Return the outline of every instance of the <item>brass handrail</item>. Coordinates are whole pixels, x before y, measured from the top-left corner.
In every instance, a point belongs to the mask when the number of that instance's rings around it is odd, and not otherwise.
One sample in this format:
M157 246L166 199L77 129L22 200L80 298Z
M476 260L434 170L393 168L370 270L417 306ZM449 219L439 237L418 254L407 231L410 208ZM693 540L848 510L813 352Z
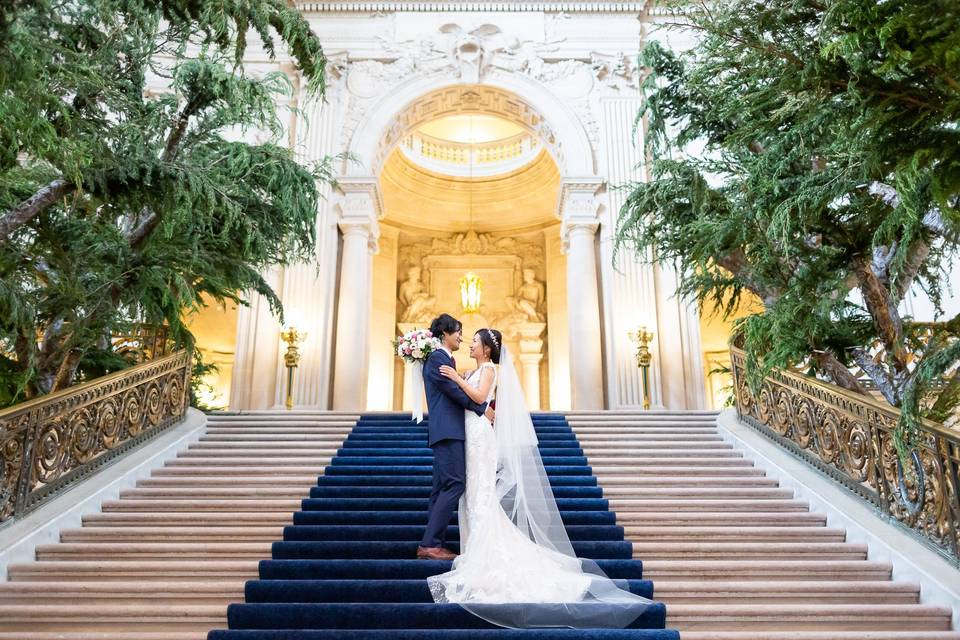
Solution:
M789 371L776 371L765 378L756 394L749 388L744 373L745 353L737 347L730 347L737 413L741 419L872 504L893 522L902 525L956 564L960 565L960 491L958 483L960 464L960 433L928 420L922 422L920 443L910 456L911 471L905 472L895 449L893 435L900 413L895 407L813 378Z
M183 350L0 411L0 525L31 511L49 497L183 419L188 406L192 354Z

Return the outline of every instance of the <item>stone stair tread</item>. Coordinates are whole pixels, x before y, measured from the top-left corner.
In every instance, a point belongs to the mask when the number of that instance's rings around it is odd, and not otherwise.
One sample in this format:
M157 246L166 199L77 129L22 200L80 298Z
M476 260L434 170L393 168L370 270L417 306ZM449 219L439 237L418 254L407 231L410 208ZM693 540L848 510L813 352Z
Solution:
M0 640L206 640L207 633L202 631L154 631L132 630L104 631L72 631L68 632L23 630L14 632L0 631Z
M791 631L752 630L748 631L684 631L681 636L681 640L960 640L960 632L950 631L921 631L873 630Z
M721 541L728 537L737 540L747 540L764 538L777 539L798 539L817 540L824 538L838 538L843 542L846 536L845 529L821 527L774 527L700 526L681 527L675 526L646 527L642 526L625 525L625 533L636 543L651 539L700 539L712 541Z
M197 541L206 538L225 540L250 538L276 540L282 538L283 526L220 527L212 529L208 527L191 526L175 527L151 527L148 532L135 527L115 527L109 526L66 529L61 531L61 542L98 541L115 540L146 541L166 537Z
M702 593L725 593L734 594L775 592L780 590L795 593L806 593L811 594L862 591L870 591L876 593L900 593L918 595L920 591L920 585L916 583L893 581L792 581L788 582L776 581L714 581L707 583L692 581L676 581L663 579L656 582L656 597L661 597L679 593L697 594Z

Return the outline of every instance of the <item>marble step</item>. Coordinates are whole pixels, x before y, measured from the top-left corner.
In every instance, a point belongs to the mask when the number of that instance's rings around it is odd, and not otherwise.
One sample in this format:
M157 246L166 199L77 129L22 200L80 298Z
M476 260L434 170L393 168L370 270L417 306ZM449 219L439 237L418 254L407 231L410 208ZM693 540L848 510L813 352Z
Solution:
M323 474L325 462L296 466L238 466L234 467L226 466L219 466L207 468L194 466L166 466L152 470L152 477L191 476L210 476L220 478L235 476L261 476L265 477L276 476L302 475L309 474L315 477Z
M624 476L605 477L603 482L598 484L606 489L623 486L640 488L653 487L713 487L717 488L728 487L762 487L775 488L779 486L779 481L765 476L751 475L738 476L728 475L726 476L706 476L652 477L646 476L622 477Z
M307 497L315 482L271 487L251 486L149 487L121 490L120 499L150 498L155 499L206 498L256 499L261 498L300 498ZM684 498L723 499L727 498L764 500L771 499L789 499L793 497L793 492L789 490L763 487L757 488L724 488L702 487L658 488L644 488L614 487L603 489L603 497L611 499L679 499ZM422 487L423 491L428 491L430 487Z
M47 631L74 632L80 626L89 631L106 631L112 628L124 630L163 631L180 630L198 632L225 626L226 622L226 605L214 605L171 603L161 603L148 607L138 604L124 604L118 603L104 606L100 603L72 602L74 603L33 604L27 607L20 604L0 605L0 618L3 622L3 631Z
M762 500L737 500L720 498L707 500L699 499L691 499L687 500L666 498L662 500L632 499L609 499L609 508L619 515L640 512L668 512L673 513L678 511L735 512L772 512L795 511L806 512L810 506L805 501L776 499Z
M708 604L675 604L667 609L667 627L684 631L697 629L714 631L727 630L759 630L764 629L780 631L803 630L817 631L826 628L849 631L876 629L911 631L945 631L950 629L950 608L917 604L892 606L881 604L822 604L795 603L766 605L746 604L730 604L719 607Z
M658 466L650 464L628 467L594 467L593 472L602 486L608 480L619 478L654 477L658 478L667 477L671 478L705 476L713 477L722 476L748 476L763 477L767 474L762 470L752 466L734 466L722 467L691 464L684 466Z
M960 632L950 631L929 631L869 630L859 629L854 631L845 630L827 631L794 630L790 631L764 630L736 631L684 631L681 635L681 640L960 640Z
M645 456L591 458L589 462L595 473L615 474L636 472L638 467L647 466L656 468L663 467L699 467L703 469L721 467L731 468L752 467L752 461L739 457L715 457L699 456L694 452L685 452L685 454L672 457L662 456L655 453ZM248 456L235 455L223 456L208 455L201 457L178 457L165 462L165 467L200 467L204 468L223 467L287 468L292 467L308 468L312 465L319 471L331 461L329 457L303 455L269 458L252 454ZM423 457L422 466L432 465L431 457Z
M241 526L206 527L198 526L151 526L145 530L139 527L93 526L62 530L60 536L61 542L68 543L91 542L107 542L136 543L189 541L194 542L270 542L280 540L283 534L283 525L265 526L252 526Z
M826 526L826 515L804 511L762 512L709 512L705 511L675 512L655 512L617 513L617 524L624 526L670 526L693 527L705 526L794 527Z
M33 604L65 601L82 601L87 602L100 601L104 604L121 603L139 603L148 605L156 601L175 601L224 605L233 601L242 601L244 597L244 581L234 579L218 581L162 582L136 580L132 581L95 582L91 581L52 581L48 582L32 581L0 582L0 604L20 604L26 607Z
M625 526L625 537L636 543L649 543L663 541L683 541L716 542L739 541L766 542L804 541L821 542L844 542L846 538L845 530L836 528L799 526L787 527L777 527L737 526L691 526L687 527L669 526L654 527L634 526Z
M264 512L274 512L283 511L289 514L300 509L302 501L298 499L275 499L262 498L240 501L228 499L191 499L187 500L137 499L109 500L102 503L102 511L107 512L123 511L144 512L177 512L182 513L212 511L239 512L247 511Z
M201 560L197 559L185 560L100 559L96 560L71 561L65 560L9 564L8 571L10 581L115 581L145 581L149 582L194 581L207 582L220 579L242 580L257 579L259 560Z
M30 630L9 632L0 630L0 640L207 640L207 631L166 631L154 632L135 629L107 631L82 631L78 629L72 629L67 636L62 632L50 631L38 631Z
M644 578L653 580L656 586L661 581L678 580L687 582L695 580L708 581L756 580L769 581L819 581L832 580L843 581L890 580L892 567L889 563L877 561L855 561L851 560L831 561L785 560L781 561L767 560L741 560L644 560Z
M914 604L919 601L920 587L917 583L877 581L774 581L730 582L670 581L664 580L655 583L655 596L657 600L665 602L669 607L674 604L698 604L759 603L854 604L858 603L881 604Z
M170 487L177 487L250 486L275 486L279 487L292 486L311 486L317 482L318 474L299 474L301 475L277 476L230 476L226 477L210 476L176 476L144 478L137 481L137 487L147 488Z
M239 526L248 527L271 526L283 526L292 524L292 511L260 511L232 513L228 511L214 512L155 512L117 511L85 514L82 518L83 527L117 527L152 528L160 526L173 526L226 527Z
M308 496L310 488L316 483L303 483L298 485L290 485L271 487L254 486L212 487L157 487L127 489L120 492L120 499L175 499L198 498L247 500L265 498L303 498Z
M633 557L647 561L672 559L683 560L731 560L741 558L747 560L802 560L823 561L846 560L863 560L867 558L868 549L866 545L847 543L825 542L801 542L761 541L749 540L741 542L687 542L661 541L646 543L633 541Z
M259 486L311 486L317 482L318 473L309 474L270 476L215 476L192 475L172 476L160 476L141 479L137 481L137 487L146 488L166 487ZM780 485L776 479L763 476L680 477L644 477L631 478L619 477L608 478L604 485L605 490L635 487L641 490L648 488L692 487L729 488L776 488Z
M108 542L61 543L36 546L36 556L38 561L65 561L69 560L88 561L108 557L112 560L134 559L159 560L166 558L183 560L190 559L257 560L270 558L272 542L180 542L134 542L128 543Z

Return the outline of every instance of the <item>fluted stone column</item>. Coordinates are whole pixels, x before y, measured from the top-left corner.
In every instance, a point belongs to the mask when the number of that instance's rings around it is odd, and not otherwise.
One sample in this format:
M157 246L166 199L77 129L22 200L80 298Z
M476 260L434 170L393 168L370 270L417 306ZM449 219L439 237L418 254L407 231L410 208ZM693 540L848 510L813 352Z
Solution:
M570 342L571 398L573 410L595 410L604 408L601 329L597 267L596 234L599 225L597 191L601 183L595 179L564 180L562 184L560 212L567 263L567 286Z
M369 346L368 333L372 291L372 256L377 251L378 223L382 209L375 179L342 178L339 183L343 196L340 206L339 226L343 236L339 293L337 312L333 405L334 410L361 411L365 409L369 361Z

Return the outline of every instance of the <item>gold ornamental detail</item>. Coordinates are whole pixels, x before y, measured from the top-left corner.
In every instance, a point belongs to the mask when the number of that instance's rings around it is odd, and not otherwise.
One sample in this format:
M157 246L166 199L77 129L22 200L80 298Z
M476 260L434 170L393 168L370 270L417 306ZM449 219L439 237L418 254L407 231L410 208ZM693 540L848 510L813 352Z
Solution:
M0 524L30 511L47 498L108 463L125 452L183 419L189 404L191 353L184 350L0 411Z

